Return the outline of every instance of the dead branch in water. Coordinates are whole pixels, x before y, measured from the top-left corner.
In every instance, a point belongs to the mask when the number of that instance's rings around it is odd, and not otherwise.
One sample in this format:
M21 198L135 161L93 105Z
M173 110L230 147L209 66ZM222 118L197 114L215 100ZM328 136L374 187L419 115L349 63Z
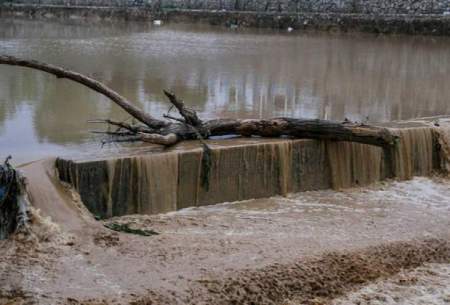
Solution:
M117 131L111 133L119 139L133 135L132 139L166 146L170 146L184 140L195 139L206 139L212 136L234 135L248 137L252 136L267 137L285 137L355 142L379 146L385 148L393 147L397 138L388 129L374 126L349 122L337 122L315 119L277 118L264 120L218 119L206 121L202 121L194 110L188 107L171 92L164 91L170 102L178 111L182 118L177 118L168 114L164 117L172 121L158 119L134 106L124 97L102 83L84 75L56 66L31 60L26 60L4 55L0 57L0 64L19 66L40 70L54 75L59 78L66 78L86 86L108 98L141 123L141 124L129 124L107 120L101 122L117 127Z

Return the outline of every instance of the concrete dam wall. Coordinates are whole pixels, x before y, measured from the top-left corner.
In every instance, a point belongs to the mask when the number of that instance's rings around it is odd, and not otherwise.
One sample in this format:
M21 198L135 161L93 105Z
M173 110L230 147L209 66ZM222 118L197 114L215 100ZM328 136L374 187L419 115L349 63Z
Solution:
M337 189L367 185L393 175L396 179L404 180L416 175L427 176L444 167L442 138L434 127L416 127L393 130L401 137L399 143L391 153L386 153L379 147L356 143L307 140L273 139L242 139L211 141L212 151L206 184L204 180L205 168L202 162L203 150L199 148L90 160L57 159L56 164L60 179L72 185L79 192L83 202L93 214L102 218L138 213L149 214L168 212L184 208L279 195L304 191L333 188Z

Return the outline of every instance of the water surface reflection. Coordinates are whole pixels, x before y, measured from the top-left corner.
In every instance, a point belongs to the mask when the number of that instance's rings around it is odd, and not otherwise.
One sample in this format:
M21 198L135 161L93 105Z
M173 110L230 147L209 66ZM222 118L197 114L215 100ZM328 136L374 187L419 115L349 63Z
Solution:
M257 30L235 30L197 25L168 25L157 27L142 23L95 24L79 23L74 21L58 22L27 21L5 19L0 21L0 53L37 59L71 68L104 82L147 111L159 115L167 111L168 105L162 94L162 88L171 89L200 112L203 118L224 117L258 118L278 116L287 116L343 120L345 118L362 121L386 121L441 114L450 114L448 75L450 70L450 40L446 38L392 37L365 35L297 34ZM87 119L111 117L124 120L128 116L104 98L77 84L23 68L0 66L0 156L10 153L25 161L43 156L88 149L99 150L98 140L88 133Z

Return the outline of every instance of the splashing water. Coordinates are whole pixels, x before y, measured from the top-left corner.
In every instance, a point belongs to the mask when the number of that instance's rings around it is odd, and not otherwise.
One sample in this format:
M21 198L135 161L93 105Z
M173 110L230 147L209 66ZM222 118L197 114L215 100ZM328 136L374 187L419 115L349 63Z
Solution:
M441 167L448 173L450 173L450 123L449 121L445 121L443 122L439 122L440 127L435 127L436 137L440 147L441 153L440 157L441 161Z

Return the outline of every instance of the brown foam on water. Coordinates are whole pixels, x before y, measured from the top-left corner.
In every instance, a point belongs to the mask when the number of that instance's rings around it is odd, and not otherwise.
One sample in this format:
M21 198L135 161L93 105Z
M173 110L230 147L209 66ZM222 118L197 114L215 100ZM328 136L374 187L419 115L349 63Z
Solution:
M381 279L369 284L346 295L333 300L330 305L374 305L378 304L389 305L403 304L412 305L447 305L450 301L450 264L446 264L426 263L426 264L412 270L402 270L399 274L387 279Z
M431 239L416 241L391 243L354 252L332 252L322 256L305 260L292 264L274 264L270 266L256 270L244 270L225 279L208 279L203 282L205 287L210 293L200 297L204 304L310 304L323 304L328 300L344 293L357 286L379 278L393 275L404 269L417 267L426 262L450 263L450 241L446 239Z
M448 173L450 173L450 122L446 121L448 122L440 122L439 126L434 127L435 134L440 147L440 156L441 168L445 170Z

